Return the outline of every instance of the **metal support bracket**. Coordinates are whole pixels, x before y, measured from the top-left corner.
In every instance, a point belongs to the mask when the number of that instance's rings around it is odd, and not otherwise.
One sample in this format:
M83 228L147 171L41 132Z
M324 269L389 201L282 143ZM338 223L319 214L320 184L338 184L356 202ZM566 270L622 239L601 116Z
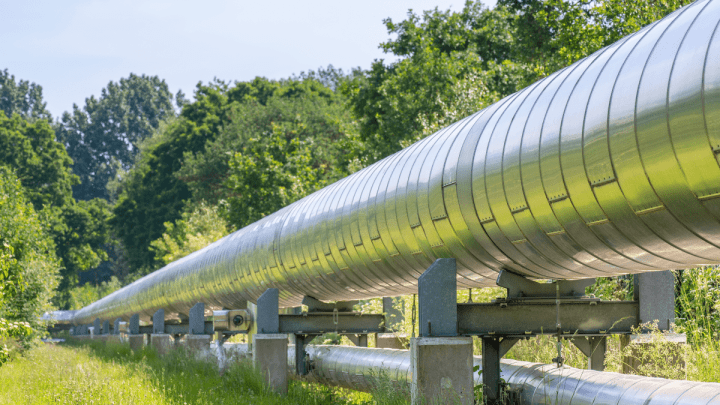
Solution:
M420 337L448 337L457 336L458 330L456 263L455 259L438 259L418 278L419 316Z
M165 330L165 324L164 309L160 308L153 315L152 334L162 334L166 333Z
M571 339L571 341L588 359L588 370L604 371L604 362L607 344L607 337L603 336L588 336L584 337L576 337Z
M130 335L135 335L140 334L139 315L140 314L133 314L130 318L129 322L129 326L128 330Z
M189 314L189 334L198 335L206 334L205 327L205 313L204 315L205 303L197 303L190 309Z
M276 288L269 288L257 299L257 327L258 333L269 334L280 333L279 304L279 290Z
M296 373L301 376L307 375L309 372L309 365L307 359L307 354L305 349L307 345L314 337L307 334L295 334L295 357Z
M634 275L634 299L639 303L638 314L640 324L657 321L659 330L666 331L670 329L675 317L675 279L672 271L662 271L660 272L654 272L642 273Z

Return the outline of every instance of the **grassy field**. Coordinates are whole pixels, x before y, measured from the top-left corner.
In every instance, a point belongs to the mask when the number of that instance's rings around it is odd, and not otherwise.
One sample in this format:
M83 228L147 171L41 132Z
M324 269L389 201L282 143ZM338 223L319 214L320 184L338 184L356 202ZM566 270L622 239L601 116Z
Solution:
M282 397L266 390L258 374L246 364L234 364L221 376L214 364L189 358L182 350L172 351L168 356L160 357L150 348L133 354L128 347L116 344L103 345L96 342L82 345L47 345L34 348L0 368L0 404L237 404L280 404L343 405L372 403L372 397L368 394L291 381L289 396Z

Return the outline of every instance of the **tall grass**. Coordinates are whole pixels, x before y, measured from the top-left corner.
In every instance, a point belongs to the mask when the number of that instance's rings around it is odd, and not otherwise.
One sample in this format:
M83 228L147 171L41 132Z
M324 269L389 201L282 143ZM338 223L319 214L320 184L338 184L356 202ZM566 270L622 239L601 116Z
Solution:
M280 404L335 405L364 404L371 400L369 395L317 385L291 381L288 396L280 396L268 390L259 374L246 362L233 363L221 376L215 363L199 360L187 355L181 348L161 357L149 347L135 354L125 345L109 343L91 342L83 345L43 346L29 350L24 356L16 359L0 368L0 404L40 404L61 403L84 404L219 404Z

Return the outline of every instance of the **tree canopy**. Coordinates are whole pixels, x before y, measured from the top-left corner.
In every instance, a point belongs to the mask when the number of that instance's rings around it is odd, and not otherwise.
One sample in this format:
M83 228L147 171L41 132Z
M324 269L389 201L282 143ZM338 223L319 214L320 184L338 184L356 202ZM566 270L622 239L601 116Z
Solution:
M138 151L138 144L153 133L164 119L174 115L173 98L165 81L155 76L141 76L130 74L128 78L122 78L117 83L111 81L101 92L101 96L87 98L82 109L74 104L72 113L65 112L57 128L57 136L65 145L70 156L73 160L73 173L80 177L81 182L73 186L74 196L80 200L89 200L93 198L108 199L107 183L121 171L129 170Z
M4 112L7 117L11 117L16 114L27 120L32 121L40 119L51 121L52 117L50 113L46 108L46 104L43 99L42 86L23 80L16 81L15 76L9 74L7 69L0 71L0 110Z

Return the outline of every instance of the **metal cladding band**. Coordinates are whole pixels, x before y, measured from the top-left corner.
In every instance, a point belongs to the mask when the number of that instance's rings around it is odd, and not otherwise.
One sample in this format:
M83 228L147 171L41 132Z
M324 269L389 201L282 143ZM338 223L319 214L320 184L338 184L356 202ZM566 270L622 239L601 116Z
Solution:
M331 301L415 293L419 275L438 258L457 258L458 288L492 286L499 269L506 268L531 278L572 279L681 268L720 262L720 31L720 0L699 0L525 89L283 209L149 275L77 312L76 324L139 314L148 320L156 309L164 308L168 317L184 316L196 302L205 302L207 309L236 308L245 300L254 302L269 286L280 289L280 306L298 306L304 295Z
M558 368L554 365L549 365L511 360L501 360L502 378L508 383L511 390L519 393L519 403L525 405L563 404L570 405L600 404L647 405L661 404L688 405L699 405L720 404L720 384L670 380L665 379L577 369L569 367ZM311 374L301 377L327 385L337 386L364 391L371 391L379 376L400 385L411 384L410 355L408 350L379 349L339 346L307 346L308 355L314 366ZM474 365L482 367L482 358L474 357ZM482 384L481 377L475 373L475 384ZM294 359L294 355L289 355L288 359Z

